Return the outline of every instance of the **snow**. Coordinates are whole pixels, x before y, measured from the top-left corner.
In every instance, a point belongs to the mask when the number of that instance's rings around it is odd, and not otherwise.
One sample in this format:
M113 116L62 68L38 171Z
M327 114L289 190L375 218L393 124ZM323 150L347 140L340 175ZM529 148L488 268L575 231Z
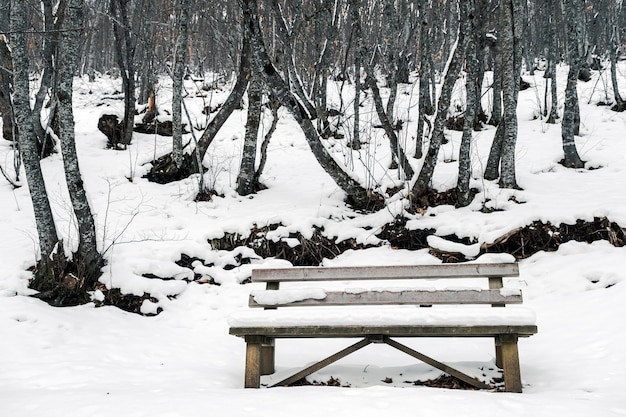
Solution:
M277 291L252 291L251 295L255 302L265 305L274 305L287 304L308 299L321 300L325 299L327 295L326 291L321 288L307 288L305 289L289 289Z
M7 182L0 182L0 231L0 415L15 417L67 417L106 416L153 417L211 415L238 416L399 415L436 416L626 416L626 395L622 386L626 376L626 302L626 250L604 242L563 244L557 252L540 252L520 262L520 279L505 279L506 287L523 288L524 306L499 309L526 321L534 311L539 334L519 341L523 395L416 387L411 381L438 377L440 372L384 345L372 345L312 375L318 382L337 377L347 388L317 386L243 390L244 341L228 334L228 317L246 313L249 291L264 289L261 284L242 285L254 267L288 267L288 261L258 258L248 247L230 251L213 249L209 241L235 232L247 237L250 228L282 223L270 236L274 240L289 239L295 231L309 236L315 226L328 236L375 245L380 228L400 215L407 215L409 227L437 229L431 244L445 250L460 247L442 240L451 233L482 245L537 220L558 224L604 216L626 227L626 116L595 105L603 96L604 83L580 83L582 136L575 139L581 156L593 170L567 170L557 163L562 157L559 125L548 125L536 118L544 80L539 74L526 78L534 87L520 93L517 168L520 190L504 190L480 177L494 133L492 128L476 133L473 148L474 174L471 186L480 190L474 202L467 208L437 207L418 214L406 214L404 200L395 196L386 209L372 214L356 213L343 203L344 195L317 164L295 122L284 114L271 143L263 181L269 188L247 198L234 193L246 112L236 111L213 142L207 156L205 180L222 195L209 202L193 202L199 184L195 177L167 185L152 184L141 178L153 157L162 155L171 147L170 138L137 134L127 151L105 150L106 138L96 129L102 99L119 88L113 80L99 79L95 85L77 79L75 93L77 146L84 181L95 213L100 247L109 263L103 268L102 284L138 295L149 293L156 299L143 304L143 313L163 312L153 317L131 314L112 307L55 308L28 296L29 269L37 257L36 231L27 186L13 190ZM419 339L406 342L413 348L471 374L492 376L493 341L478 339ZM364 132L370 145L355 155L339 140L325 143L338 161L351 165L361 180L384 188L402 183L385 166L390 150L380 131ZM346 339L277 341L277 374L262 379L267 384L354 343ZM411 252L386 245L365 250L352 250L322 263L327 266L434 264L442 262L424 250ZM51 202L66 251L78 245L63 175L60 154L41 161ZM457 164L442 161L459 150L460 133L446 132L450 143L443 145L432 185L443 190L455 185ZM214 91L210 97L185 99L196 124L206 125L202 107L224 101L229 91ZM11 172L11 143L0 140L0 163ZM182 253L205 260L186 268L175 264ZM486 254L472 261L512 261L510 254ZM441 315L438 320L452 320L453 316L432 310L418 314ZM417 118L413 112L405 127L413 132ZM114 112L121 101L104 100ZM159 100L166 108L168 98L163 88ZM567 67L559 67L559 79L564 81ZM187 282L197 274L202 276L201 282ZM410 318L405 310L396 320ZM286 308L285 321L294 312ZM262 128L269 129L269 115ZM149 273L166 279L148 278ZM242 256L250 262L238 264Z
M302 326L347 326L352 325L375 326L396 325L445 326L482 325L487 326L510 325L536 325L536 314L529 308L514 306L497 309L490 307L465 307L439 306L435 308L403 307L378 307L373 308L357 307L345 308L315 307L314 309L308 308L284 308L276 310L250 311L244 311L235 313L228 318L229 325L235 327L252 327L259 326L263 327Z

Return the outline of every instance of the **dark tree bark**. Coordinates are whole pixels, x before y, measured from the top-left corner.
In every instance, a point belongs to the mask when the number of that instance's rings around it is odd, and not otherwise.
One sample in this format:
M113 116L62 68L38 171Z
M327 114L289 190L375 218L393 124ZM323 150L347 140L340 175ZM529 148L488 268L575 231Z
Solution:
M74 119L72 105L73 77L78 67L79 59L79 50L81 42L81 30L83 22L83 0L68 0L62 22L58 65L56 73L56 97L58 104L59 133L65 171L65 177L77 224L79 239L78 256L75 260L79 275L74 291L80 291L93 290L97 284L103 262L102 258L97 249L95 223L84 187L77 156L75 144Z
M27 54L26 34L27 26L26 2L20 0L11 0L11 34L10 38L12 49L13 75L13 106L17 123L20 127L18 137L35 217L39 243L40 257L32 285L34 289L43 289L55 286L62 277L65 265L64 261L63 244L59 239L48 198L40 165L37 147L37 139L33 130L32 119L29 97L29 62Z
M175 56L173 72L172 76L173 80L172 115L172 158L177 168L181 167L183 161L182 126L182 106L183 80L185 69L188 35L189 14L190 0L182 0L178 3L177 26L178 31L174 54Z
M452 92L455 83L461 69L462 63L471 35L472 20L475 18L474 7L474 0L460 2L460 17L461 27L459 31L456 48L452 51L453 55L449 62L442 86L437 108L437 112L433 126L429 148L421 170L411 192L411 197L414 204L419 204L419 200L428 192L429 186L434 170L438 158L439 150L444 138L444 133L445 123L449 109Z
M248 88L248 109L242 156L239 173L237 181L237 192L243 196L251 194L255 192L256 184L254 183L258 136L259 130L260 120L262 113L262 106L263 86L261 80L254 74Z
M584 163L581 159L576 148L574 137L577 132L576 123L577 114L579 114L579 106L577 90L577 86L579 71L583 57L579 50L580 37L582 34L582 15L584 8L584 1L580 0L564 0L563 5L566 21L567 47L569 66L567 84L565 94L565 105L563 114L562 129L562 138L564 154L563 165L570 168L580 168L584 167Z

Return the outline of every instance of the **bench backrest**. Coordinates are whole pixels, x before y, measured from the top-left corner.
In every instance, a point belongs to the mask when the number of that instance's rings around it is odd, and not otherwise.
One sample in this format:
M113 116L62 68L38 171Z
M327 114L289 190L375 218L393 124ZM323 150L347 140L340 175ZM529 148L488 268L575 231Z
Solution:
M493 306L523 303L520 289L503 289L503 277L519 277L518 263L499 263L497 264L457 264L402 266L330 267L302 267L271 269L256 269L252 271L252 282L266 282L266 291L252 291L248 306L268 308L323 305L327 306L350 305L399 305L406 304L428 306L435 304L489 304ZM358 281L377 280L468 279L485 278L488 282L488 289L454 289L393 289L328 291L320 289L284 289L278 291L281 282Z

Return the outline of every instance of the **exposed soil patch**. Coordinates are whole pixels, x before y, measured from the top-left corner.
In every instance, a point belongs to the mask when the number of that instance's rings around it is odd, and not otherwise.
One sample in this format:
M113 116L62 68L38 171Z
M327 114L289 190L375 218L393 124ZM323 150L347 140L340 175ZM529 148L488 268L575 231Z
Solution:
M325 259L332 259L349 249L364 249L373 245L360 245L353 239L337 242L334 238L330 238L323 235L323 228L314 226L312 236L308 238L304 237L300 232L292 233L278 240L267 238L268 232L276 230L282 224L274 224L267 226L253 228L248 236L243 236L237 233L229 233L219 239L214 239L210 242L213 248L219 250L233 250L238 247L243 246L253 249L257 255L263 258L272 257L289 261L295 266L317 266Z
M421 381L404 381L407 383L412 383L413 385L430 387L439 388L456 389L469 390L477 390L479 389L453 376L444 374L439 377L435 379L431 380Z
M577 220L574 226L562 223L558 226L537 221L527 226L513 230L489 244L484 244L481 248L481 253L509 253L517 259L524 259L540 251L556 251L561 244L572 240L590 243L601 240L605 240L617 247L623 247L626 243L625 231L616 223L611 221L604 217L597 217L592 221Z
M421 197L412 199L412 208L416 211L420 212L429 208L430 207L436 207L442 205L451 205L459 208L459 202L456 187L445 191L440 191L429 189L427 193ZM470 202L479 190L473 188L474 189L470 189Z
M118 288L108 289L103 285L98 288L104 295L104 300L96 302L96 306L111 305L119 308L125 311L133 313L141 314L141 307L144 300L148 300L157 304L158 300L145 292L142 296L138 296L130 294L122 294ZM160 313L163 310L158 306L156 314L144 314L147 315L155 315Z
M305 378L303 378L290 384L289 386L327 386L342 387L347 388L352 386L347 383L343 383L337 378L331 377L326 381L316 381L318 380L309 381Z

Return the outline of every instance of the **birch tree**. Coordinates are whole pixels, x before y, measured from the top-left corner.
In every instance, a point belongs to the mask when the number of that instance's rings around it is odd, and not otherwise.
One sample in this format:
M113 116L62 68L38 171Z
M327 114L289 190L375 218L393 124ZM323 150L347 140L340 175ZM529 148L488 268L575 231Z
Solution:
M174 53L174 66L172 76L173 80L172 95L172 131L173 135L172 140L172 159L177 168L180 168L183 162L182 127L182 106L183 80L185 69L187 50L189 15L190 0L180 0L178 4L177 17L177 29L178 33Z
M58 102L59 133L67 186L77 224L79 241L76 263L78 270L78 276L75 290L94 289L100 275L100 269L103 263L102 258L97 249L95 223L87 197L79 166L75 145L74 118L72 104L73 78L78 66L83 20L83 0L68 0L62 20L59 50L59 60L56 75L56 98Z
M522 45L523 30L525 25L524 8L520 0L507 0L500 2L501 30L497 41L501 56L502 74L502 94L503 116L495 135L485 171L484 177L491 180L498 177L498 167L499 165L500 188L518 188L515 169L515 147L518 133L517 112L517 100L519 92L523 52ZM498 98L494 96L494 103Z
M247 195L252 194L255 190L255 173L257 149L257 145L260 121L262 114L262 107L263 85L261 80L257 74L254 74L248 88L248 108L243 148L239 174L237 181L237 192L241 195Z
M41 169L37 147L37 141L32 122L32 115L30 106L29 69L29 61L27 53L26 34L27 28L27 4L22 0L12 0L10 18L13 73L13 94L12 99L16 122L20 126L18 140L24 164L25 172L35 216L39 247L39 258L32 285L33 289L43 289L55 286L62 277L65 267L65 259L63 251L63 244L58 235L51 208L49 202Z
M579 114L579 106L577 89L578 77L583 57L583 52L581 51L582 21L584 6L584 0L563 0L563 5L566 24L566 31L567 51L569 68L565 93L565 105L563 113L562 130L562 139L564 155L563 165L570 168L580 168L584 167L584 163L581 159L577 151L574 137L578 130L576 123L576 115Z
M474 23L468 35L470 39L467 47L466 66L466 106L462 137L459 153L459 161L457 187L457 197L459 206L466 206L470 204L471 200L470 187L469 188L472 169L471 164L471 152L472 136L474 128L474 120L477 108L476 101L480 99L480 95L477 80L479 73L479 61L476 48L480 35L477 31L478 24L477 19L474 19ZM475 15L479 16L482 8L479 0L479 4L475 8L478 13Z

